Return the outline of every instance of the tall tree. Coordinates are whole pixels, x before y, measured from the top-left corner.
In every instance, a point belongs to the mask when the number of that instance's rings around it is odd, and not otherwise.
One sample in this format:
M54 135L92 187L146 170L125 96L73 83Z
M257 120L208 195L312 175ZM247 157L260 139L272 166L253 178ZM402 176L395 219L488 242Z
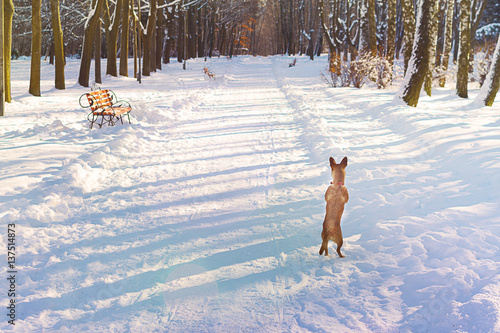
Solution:
M122 14L121 25L121 36L120 40L121 44L120 51L120 75L124 76L128 76L128 58L129 42L130 8L130 0L123 0Z
M369 45L370 51L372 56L377 56L377 35L376 18L375 9L376 5L376 1L374 0L368 0L368 14L369 36Z
M94 45L94 50L95 74L95 83L97 83L101 84L102 82L101 58L101 44L102 40L101 27L101 20L98 20L97 29L96 29Z
M31 59L30 82L29 93L35 96L41 96L40 87L41 63L41 36L42 32L41 15L41 0L32 0L32 36Z
M468 98L468 82L469 66L470 44L470 0L460 0L460 41L458 57L458 67L457 78L456 91L458 96L464 98Z
M438 20L438 8L439 2L436 0L434 0L434 4L431 7L430 18L429 18L431 22L429 36L430 34L429 55L429 64L424 85L424 89L429 97L432 93L432 88L433 74L435 67L435 58L437 45L438 25L439 21Z
M417 106L420 93L428 70L429 62L429 45L431 42L430 30L432 24L430 19L435 0L421 0L418 5L415 40L412 53L405 76L404 81L398 93L395 97L395 101L401 99L410 106Z
M117 66L116 62L117 52L117 41L118 37L121 14L123 4L123 0L117 0L114 9L114 13L111 20L111 25L109 29L109 37L107 40L107 66L106 73L113 76L117 77Z
M4 79L3 81L5 93L5 102L11 102L11 69L12 37L12 21L14 13L14 5L12 0L4 0L4 5L3 7L4 11L4 15L2 21L4 22L3 29L3 53Z
M155 54L156 48L153 54L154 37L154 33L156 28L156 20L157 4L156 0L150 0L150 5L147 25L145 31L143 42L144 47L143 70L142 75L149 76L151 72L155 70L156 66L156 58ZM154 68L150 68L153 63Z
M63 32L61 27L61 23L59 7L59 0L50 0L51 13L51 17L52 27L54 39L55 63L55 88L65 90L65 75L64 70L65 62L64 55Z
M0 116L4 116L5 99L4 76L4 29L3 25L0 25ZM4 22L4 6L3 1L5 0L0 0L0 22Z
M415 18L414 11L413 0L401 0L402 4L402 11L404 31L404 36L403 34L404 42L404 64L405 74L407 71L408 65L410 58L412 54L413 45L415 30Z
M83 42L82 53L79 76L78 80L79 84L85 87L89 87L90 64L91 66L92 53L95 36L100 18L100 15L104 0L92 0L89 15L86 22Z
M444 40L443 55L440 65L441 67L441 72L444 73L448 68L449 62L449 58L452 46L452 32L453 24L454 8L455 8L454 4L455 0L446 0L446 16L445 31L443 35ZM439 81L440 87L445 87L446 79L444 75L442 75Z
M387 30L387 53L386 57L390 65L391 76L392 74L392 67L394 63L395 50L396 42L396 0L388 0L388 6L387 11L388 9Z
M476 98L476 102L483 104L487 106L492 106L495 99L497 93L500 87L500 38L499 36L496 46L491 66L485 81L482 86L479 93Z

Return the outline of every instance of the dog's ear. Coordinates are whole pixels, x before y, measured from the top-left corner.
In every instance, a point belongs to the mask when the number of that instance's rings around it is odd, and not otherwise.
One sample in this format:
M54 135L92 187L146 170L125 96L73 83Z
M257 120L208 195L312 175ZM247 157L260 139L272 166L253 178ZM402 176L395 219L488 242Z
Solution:
M331 158L329 159L331 168L333 169L333 168L336 164L335 159L334 161L333 157L329 157Z
M344 157L341 162L340 164L342 168L344 168L348 165L348 161L347 157Z

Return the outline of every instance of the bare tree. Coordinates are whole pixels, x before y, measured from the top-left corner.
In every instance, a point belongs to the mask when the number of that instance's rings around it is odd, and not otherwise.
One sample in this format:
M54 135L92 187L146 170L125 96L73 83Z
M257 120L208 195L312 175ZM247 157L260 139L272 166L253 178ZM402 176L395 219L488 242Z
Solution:
M446 19L444 27L445 31L443 35L444 40L443 55L442 59L440 61L440 66L441 76L439 82L440 87L444 87L446 82L446 78L444 73L448 68L449 62L449 58L452 46L452 35L454 8L454 0L446 0Z
M41 35L42 31L41 14L41 0L32 0L32 40L31 59L30 82L29 93L35 96L41 96L40 87L41 63Z
M55 88L65 90L65 76L64 69L65 63L64 54L63 33L61 25L60 13L59 8L59 0L50 0L51 11L52 21L51 19L54 39L55 61Z
M78 80L79 84L85 87L89 87L89 78L91 61L92 57L92 53L93 45L95 40L95 36L100 18L100 15L104 0L92 0L89 14L88 19L86 23L85 28L83 43L82 54L79 76Z
M5 96L5 102L11 102L11 70L10 72L11 64L12 42L12 21L14 13L14 5L12 0L3 0L4 2L3 8L4 12L3 21L4 22L3 29L3 45L2 43L3 50L2 54L3 58L3 64L4 68L2 72L4 77L2 82L4 86Z
M457 78L456 91L458 96L464 98L468 98L468 89L469 67L470 43L470 0L460 0L460 44L458 58L458 67Z
M424 89L429 97L432 95L432 86L433 76L435 65L435 58L437 45L438 23L438 14L437 16L439 2L436 0L434 0L434 4L431 6L431 10L429 20L431 21L430 30L429 35L430 33L429 56L429 64L424 85Z
M116 59L117 55L117 41L118 37L121 14L123 4L123 0L117 0L114 9L111 22L110 23L110 27L108 27L109 35L107 41L107 66L106 73L113 76L118 76L117 69ZM104 7L107 8L107 6Z
M122 14L121 25L121 36L120 40L121 44L120 51L120 75L124 76L128 76L128 60L129 40L130 10L130 0L123 0Z
M5 99L4 76L4 28L3 24L0 24L0 116L4 116ZM3 1L5 0L0 0L0 22L4 22L4 6Z
M405 74L408 67L408 63L410 59L412 53L414 37L415 29L415 20L414 11L413 0L401 0L402 4L402 11L404 30L404 62Z
M477 97L475 101L484 105L488 106L492 106L495 99L497 93L500 87L500 36L498 39L493 57L493 60L489 71Z
M419 97L428 69L429 63L429 45L431 42L431 37L429 33L431 29L431 22L430 18L432 14L432 8L435 4L435 0L421 0L418 5L415 40L412 53L405 76L404 81L398 93L395 98L395 100L401 99L410 106L417 106Z

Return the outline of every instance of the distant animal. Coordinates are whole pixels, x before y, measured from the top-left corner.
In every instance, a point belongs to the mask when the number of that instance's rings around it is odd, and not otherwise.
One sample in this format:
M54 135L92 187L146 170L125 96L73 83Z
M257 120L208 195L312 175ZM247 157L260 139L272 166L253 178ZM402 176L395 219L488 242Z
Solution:
M214 78L215 80L215 73L210 73L209 71L208 76L210 78Z
M210 73L207 67L204 67L203 70L205 75L208 75Z
M321 234L322 242L319 253L321 256L324 252L326 257L328 254L328 242L331 240L337 244L337 252L340 258L344 257L340 250L343 244L343 239L340 224L345 205L349 199L347 188L345 186L345 178L346 174L345 169L348 162L347 157L343 158L340 164L337 164L334 159L330 157L330 163L332 179L333 179L325 194L326 206L326 213L323 225L323 229Z
M297 59L296 57L292 63L289 63L289 67L294 67L296 65Z

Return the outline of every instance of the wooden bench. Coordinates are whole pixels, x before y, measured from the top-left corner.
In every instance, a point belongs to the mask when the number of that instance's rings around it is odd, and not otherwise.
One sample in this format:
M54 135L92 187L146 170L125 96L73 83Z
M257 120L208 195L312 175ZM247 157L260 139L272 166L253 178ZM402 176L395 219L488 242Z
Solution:
M208 78L213 78L215 81L215 73L211 72L207 67L204 67L203 69L206 76L207 74Z
M289 63L289 67L294 67L296 65L297 59L296 57L292 63Z
M91 93L86 93L79 97L80 107L86 108L90 107L91 111L87 117L90 123L89 127L92 128L94 124L98 124L100 129L104 124L108 124L108 126L114 126L119 120L123 125L123 120L122 116L126 115L130 124L130 113L132 109L129 103L123 100L118 100L114 92L108 89L100 89L89 92Z

